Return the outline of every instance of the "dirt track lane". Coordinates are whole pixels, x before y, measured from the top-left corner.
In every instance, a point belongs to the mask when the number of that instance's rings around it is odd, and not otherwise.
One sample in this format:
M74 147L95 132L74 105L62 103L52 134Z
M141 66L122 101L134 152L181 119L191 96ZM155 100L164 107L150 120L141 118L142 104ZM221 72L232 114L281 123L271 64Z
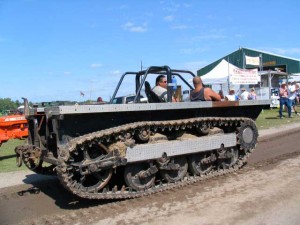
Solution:
M300 130L272 138L262 139L249 160L249 164L236 173L221 177L215 178L205 182L199 183L174 191L170 191L139 199L116 202L102 202L80 200L70 194L62 188L57 180L32 185L27 184L0 189L0 224L99 224L225 224L300 224L300 150L299 146Z

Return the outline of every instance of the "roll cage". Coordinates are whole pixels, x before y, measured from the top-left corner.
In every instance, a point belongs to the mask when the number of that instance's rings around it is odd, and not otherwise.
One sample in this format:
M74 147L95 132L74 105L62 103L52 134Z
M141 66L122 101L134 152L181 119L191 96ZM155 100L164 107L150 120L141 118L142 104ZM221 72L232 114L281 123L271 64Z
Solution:
M125 77L126 76L131 75L135 75L135 93L136 95L133 101L133 103L135 103L139 102L141 94L142 87L143 87L146 81L146 78L150 75L159 75L161 74L166 76L167 78L167 102L172 102L172 96L173 88L176 84L172 82L172 76L174 76L179 79L184 83L192 90L194 89L190 83L181 75L184 74L188 74L192 76L192 78L196 76L195 74L190 71L186 70L171 69L169 66L152 66L148 68L148 69L137 72L127 72L122 75L114 92L110 101L110 104L114 103L113 102Z

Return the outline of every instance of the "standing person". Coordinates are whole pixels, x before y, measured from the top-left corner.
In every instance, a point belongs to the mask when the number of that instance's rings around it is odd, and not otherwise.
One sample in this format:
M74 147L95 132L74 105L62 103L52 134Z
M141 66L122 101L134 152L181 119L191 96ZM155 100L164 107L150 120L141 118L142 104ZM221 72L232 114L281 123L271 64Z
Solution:
M256 96L255 89L253 88L251 88L250 91L248 98L250 100L256 100L257 98L257 94Z
M282 83L284 84L281 84L281 86L279 90L279 94L280 98L279 100L280 104L279 115L281 120L283 117L282 113L283 107L284 104L287 107L288 111L288 115L291 119L292 115L291 117L291 106L290 101L288 97L288 89L286 83Z
M293 109L296 115L300 115L296 110L296 103L297 93L299 89L299 87L294 80L288 88L288 97L290 101L291 106Z
M296 96L296 105L298 105L300 100L300 84L298 83L296 83L296 87L298 87L297 93Z
M235 94L235 90L232 88L230 88L229 93L229 94L225 96L225 100L230 101L238 101L239 99L239 97Z
M156 79L156 85L152 90L163 102L167 102L167 80L165 76L163 75L159 75ZM176 100L173 96L172 98L172 102L176 102Z
M287 87L289 90L292 84L290 81L287 83Z
M206 87L203 86L202 79L199 77L197 76L193 78L193 84L195 88L192 92L191 90L190 97L191 101L198 101L196 100L205 101L221 101L221 96L210 88Z
M249 94L249 93L245 88L241 88L241 92L240 97L241 100L248 100Z

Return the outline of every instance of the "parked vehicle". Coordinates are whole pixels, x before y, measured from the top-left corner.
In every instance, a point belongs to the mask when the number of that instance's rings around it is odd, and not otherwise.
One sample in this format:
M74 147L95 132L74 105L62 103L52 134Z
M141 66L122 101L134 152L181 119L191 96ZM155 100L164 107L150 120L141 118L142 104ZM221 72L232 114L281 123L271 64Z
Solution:
M28 125L25 117L26 116L19 113L15 113L10 115L0 117L0 145L1 147L2 143L15 138L20 139L24 138L28 136Z
M134 98L135 100L136 95L129 95L127 96L115 97L112 102L114 104L124 104L133 103ZM140 99L140 101L143 102L147 102L147 98L144 98L141 94Z

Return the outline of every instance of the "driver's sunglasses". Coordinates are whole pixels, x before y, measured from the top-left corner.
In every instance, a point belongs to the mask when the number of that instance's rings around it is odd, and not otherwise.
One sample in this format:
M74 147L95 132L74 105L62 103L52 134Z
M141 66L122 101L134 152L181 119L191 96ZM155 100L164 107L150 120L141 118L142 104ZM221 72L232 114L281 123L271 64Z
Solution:
M167 81L160 81L163 83L167 83Z

